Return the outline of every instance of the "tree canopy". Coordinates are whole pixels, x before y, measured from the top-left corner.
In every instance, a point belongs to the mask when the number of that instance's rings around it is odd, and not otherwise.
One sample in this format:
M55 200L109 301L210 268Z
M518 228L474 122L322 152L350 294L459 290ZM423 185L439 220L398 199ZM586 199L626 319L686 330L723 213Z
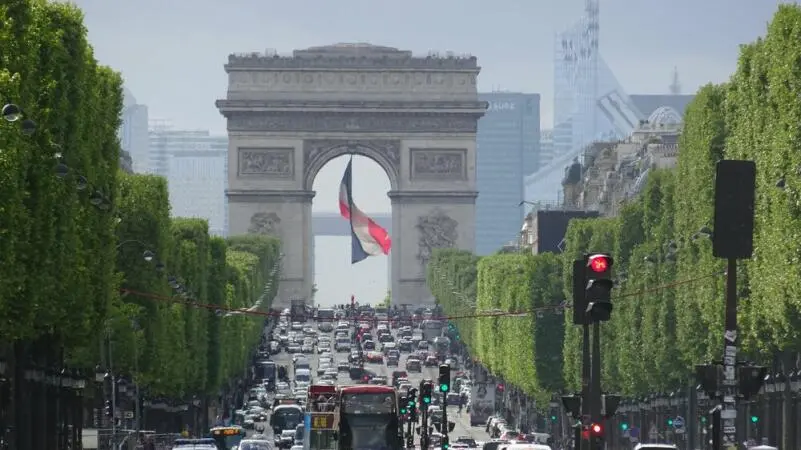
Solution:
M12 343L42 343L52 352L63 352L70 366L93 371L97 364L107 364L111 352L115 371L135 377L150 394L173 398L216 392L231 378L241 375L251 352L258 343L266 311L277 291L280 242L270 236L247 236L224 239L209 236L205 220L171 218L166 181L156 176L123 174L119 170L120 146L118 132L123 102L121 75L97 63L89 46L81 12L70 4L37 0L12 0L0 3L0 16L5 20L0 32L0 96L6 106L0 125L0 287L0 353L9 356ZM250 314L225 315L227 311L257 305ZM21 111L18 118L11 105L17 105ZM170 286L178 282L180 291Z
M738 292L742 345L749 359L764 362L779 351L798 353L801 342L801 237L801 127L801 6L781 5L769 26L765 37L742 47L737 71L726 84L703 86L686 110L676 169L651 170L643 194L627 203L616 218L572 220L567 231L565 252L560 258L561 300L572 298L570 278L572 261L587 251L614 253L618 284L613 295L615 308L611 321L602 325L603 364L605 389L628 395L667 390L686 385L692 375L692 365L719 359L722 351L725 265L713 256L709 234L713 217L715 163L722 159L754 160L758 166L754 258L740 263ZM475 301L474 315L489 307L509 311L521 307L522 292L533 292L532 284L549 294L555 283L549 277L557 268L536 274L535 267L545 267L549 257L508 255L485 257L477 264L473 256L450 250L436 253L427 277L433 294L443 305L448 315L459 316ZM493 371L535 395L544 382L542 372L532 368L519 337L535 319L501 318L460 319L457 323L471 352ZM580 332L567 313L563 337L550 336L551 344L563 346L563 378L566 388L579 389ZM537 347L540 337L534 333L535 363L551 350ZM463 274L470 274L478 280L462 283ZM506 359L510 351L519 352L516 361Z

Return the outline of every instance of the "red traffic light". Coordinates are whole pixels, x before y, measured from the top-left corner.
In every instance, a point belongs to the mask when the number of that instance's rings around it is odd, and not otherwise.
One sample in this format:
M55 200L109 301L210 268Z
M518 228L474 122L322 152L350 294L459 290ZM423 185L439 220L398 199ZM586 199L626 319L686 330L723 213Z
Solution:
M592 423L590 427L590 433L594 436L602 436L604 431L602 425L598 423Z
M608 257L604 255L591 255L588 260L588 266L593 272L600 273L606 272L610 267L610 261Z

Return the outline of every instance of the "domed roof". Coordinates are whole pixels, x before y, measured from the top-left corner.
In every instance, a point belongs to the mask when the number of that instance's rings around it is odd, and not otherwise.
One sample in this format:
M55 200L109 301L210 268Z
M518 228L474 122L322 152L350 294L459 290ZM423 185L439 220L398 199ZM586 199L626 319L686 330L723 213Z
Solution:
M673 108L666 106L662 106L653 111L648 120L651 125L677 125L682 123L682 116Z

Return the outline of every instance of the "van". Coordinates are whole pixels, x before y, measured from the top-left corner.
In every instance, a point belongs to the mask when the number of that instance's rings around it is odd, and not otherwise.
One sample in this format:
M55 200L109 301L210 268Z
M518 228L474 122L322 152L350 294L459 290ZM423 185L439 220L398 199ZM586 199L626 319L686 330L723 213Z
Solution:
M308 369L296 369L295 371L294 378L296 383L312 383L311 371Z

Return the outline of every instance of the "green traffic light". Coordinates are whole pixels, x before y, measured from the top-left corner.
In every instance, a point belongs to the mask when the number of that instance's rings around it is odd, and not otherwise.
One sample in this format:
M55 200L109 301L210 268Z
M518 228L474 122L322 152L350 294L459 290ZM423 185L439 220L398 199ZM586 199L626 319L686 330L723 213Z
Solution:
M628 430L629 426L628 424L624 422L624 423L621 424L621 429L624 431Z
M673 419L668 419L667 423L669 427L670 426L673 426Z
M448 392L449 390L449 386L447 384L444 384L440 385L440 390L443 392Z
M706 423L707 422L707 418L705 417L701 417L701 421L702 423Z
M423 397L423 402L427 404L431 402L431 398L429 397Z
M407 412L408 411L404 408L401 408L400 412L402 413L400 414L406 414Z
M556 421L557 420L557 416L555 415L551 415L551 419L552 421Z
M758 416L751 416L751 422L754 423L758 423L759 419Z

